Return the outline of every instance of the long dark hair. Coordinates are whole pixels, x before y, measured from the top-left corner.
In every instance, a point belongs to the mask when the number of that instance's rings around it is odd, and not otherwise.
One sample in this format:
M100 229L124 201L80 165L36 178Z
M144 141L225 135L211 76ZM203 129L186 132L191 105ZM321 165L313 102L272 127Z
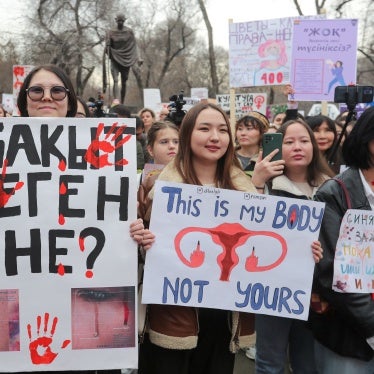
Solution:
M324 175L327 175L331 177L335 175L329 167L326 160L325 160L320 151L313 132L309 125L301 119L293 119L295 120L290 120L282 124L278 131L278 132L283 134L283 138L284 137L289 126L296 123L302 125L307 131L310 137L312 145L313 150L313 154L312 159L310 163L307 167L307 181L309 185L315 187L320 185L324 180ZM285 165L285 175L288 168Z
M374 107L370 107L363 112L355 124L352 130L346 138L343 144L342 149L344 159L347 166L363 169L374 168L374 161L369 150L369 144L374 138Z
M188 110L182 121L179 132L179 139L180 139L178 152L174 159L175 164L178 171L182 176L185 183L199 185L203 184L199 180L193 167L192 158L193 156L191 148L191 138L196 122L198 115L204 110L210 108L221 113L228 127L229 143L225 155L218 160L215 181L220 188L236 189L230 177L231 173L230 172L233 166L241 168L238 160L235 155L232 133L228 117L222 109L216 105L204 102L197 104Z
M32 78L35 74L41 70L45 70L53 73L62 81L65 88L69 90L67 94L68 100L68 109L66 117L75 117L77 109L77 99L74 88L70 79L64 71L56 65L46 64L34 68L26 77L21 87L18 97L17 101L17 105L20 111L22 117L29 117L27 109L27 94L26 89L28 89Z

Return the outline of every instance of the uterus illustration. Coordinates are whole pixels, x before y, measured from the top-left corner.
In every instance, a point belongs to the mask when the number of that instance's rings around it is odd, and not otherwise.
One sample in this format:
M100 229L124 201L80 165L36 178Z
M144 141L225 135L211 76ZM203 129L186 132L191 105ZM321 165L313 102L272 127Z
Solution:
M286 257L287 251L287 244L284 238L276 233L269 231L255 231L244 228L241 224L235 223L223 223L213 228L193 227L187 227L178 232L174 240L174 244L177 255L181 262L187 266L193 268L201 267L205 260L205 253L201 248L199 240L197 246L190 254L189 259L185 257L181 249L181 241L187 234L199 232L210 235L213 241L222 248L222 252L217 257L217 263L221 271L219 280L224 281L229 281L231 272L238 264L239 258L236 252L237 248L246 243L251 237L258 236L270 237L278 241L281 246L280 256L272 263L263 265L259 265L259 258L255 252L255 248L248 245L251 254L246 258L245 269L249 272L261 272L270 270L280 265ZM271 246L267 246L266 251L272 250Z

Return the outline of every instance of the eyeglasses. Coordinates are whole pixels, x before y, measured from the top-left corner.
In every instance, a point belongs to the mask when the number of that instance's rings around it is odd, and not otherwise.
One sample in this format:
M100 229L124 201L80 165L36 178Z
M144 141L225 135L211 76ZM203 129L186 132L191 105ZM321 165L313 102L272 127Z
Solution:
M53 100L57 101L61 101L65 99L69 90L62 86L53 86L48 89ZM46 89L40 86L33 86L26 89L29 98L33 101L37 101L41 100L44 96L44 90Z

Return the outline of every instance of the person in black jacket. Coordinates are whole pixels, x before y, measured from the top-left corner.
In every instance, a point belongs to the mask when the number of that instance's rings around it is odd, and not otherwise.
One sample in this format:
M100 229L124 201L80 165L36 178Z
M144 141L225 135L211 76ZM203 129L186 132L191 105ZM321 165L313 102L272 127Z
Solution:
M371 293L358 293L338 292L333 290L334 259L340 228L340 223L350 204L352 209L371 211L374 207L374 107L368 109L362 114L343 145L342 152L348 169L336 177L343 183L343 187L334 180L329 180L320 188L315 196L315 200L325 202L326 207L320 233L320 240L324 249L324 259L316 266L314 280L314 291L329 304L325 311L317 313L314 307L310 313L309 319L316 341L316 355L319 373L337 373L341 374L360 373L374 373L374 301ZM356 245L354 234L350 245ZM344 185L348 193L347 197L344 192ZM368 243L371 249L373 244Z

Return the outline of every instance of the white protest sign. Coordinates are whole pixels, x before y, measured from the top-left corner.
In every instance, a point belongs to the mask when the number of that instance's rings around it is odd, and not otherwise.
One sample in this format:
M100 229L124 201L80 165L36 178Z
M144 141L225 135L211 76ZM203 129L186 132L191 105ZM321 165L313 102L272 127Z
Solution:
M348 209L342 219L339 236L336 246L334 265L334 275L332 287L334 291L338 292L355 293L370 293L374 292L374 260L373 256L374 252L374 215L372 211Z
M208 99L208 88L204 87L199 87L201 88L191 88L191 97L193 98L204 99Z
M293 20L297 19L312 18L321 18L326 16L321 15L320 16L292 17L271 19L267 20L258 20L249 22L229 23L229 58L230 80L230 87L245 87L258 86L283 85L290 82L290 76L291 44L293 33Z
M159 112L162 108L160 89L154 88L143 89L144 106L145 108L149 108L155 111L155 112Z
M245 115L250 111L256 111L266 115L267 93L243 93L241 94L235 94L235 117L239 118ZM230 94L222 95L216 95L217 104L225 111L230 111Z
M2 372L111 369L137 366L136 312L137 246L129 235L129 223L136 219L136 192L135 119L101 119L51 118L19 118L4 118L0 123L0 228L0 358Z
M143 303L205 307L273 315L306 320L308 316L311 287L314 265L311 249L312 242L317 239L324 212L324 203L254 194L208 187L156 181L150 229L156 236L156 240L151 249L147 252L143 288Z

